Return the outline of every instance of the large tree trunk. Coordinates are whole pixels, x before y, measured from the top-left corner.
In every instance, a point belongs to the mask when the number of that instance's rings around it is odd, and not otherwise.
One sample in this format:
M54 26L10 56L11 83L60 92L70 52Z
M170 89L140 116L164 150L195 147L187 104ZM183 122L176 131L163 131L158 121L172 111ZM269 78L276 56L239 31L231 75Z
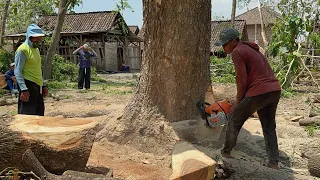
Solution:
M55 52L56 52L56 48L58 47L58 43L60 39L60 33L62 29L67 9L70 3L70 0L68 3L68 0L60 0L59 5L59 9L58 16L56 22L55 28L52 36L51 41L52 42L48 50L45 63L44 64L44 79L51 79L52 75L52 64Z
M236 9L236 5L237 1L235 0L233 0L232 7L231 20L231 24L234 25L235 25L235 19Z
M0 36L0 47L2 47L4 42L4 38L3 37L5 32L6 26L6 22L8 14L9 4L10 6L10 0L6 0L6 3L4 8L2 12L2 19L1 23Z
M23 115L17 115L13 121L8 125L0 124L0 149L0 170L1 170L7 167L16 167L22 170L29 167L25 166L22 158L29 148L33 152L41 164L51 173L60 174L67 170L84 171L89 157L96 133L99 127L97 121L82 119L70 119L55 117L43 117Z
M143 56L141 75L135 94L133 98L126 108L123 116L115 127L108 127L106 133L108 139L119 143L130 144L145 152L151 152L158 154L171 152L173 145L177 139L174 134L169 122L185 120L194 118L198 116L196 106L197 100L204 100L205 94L208 87L209 69L210 42L211 0L168 0L164 1L156 0L143 0L144 10L145 40L144 46L145 50Z

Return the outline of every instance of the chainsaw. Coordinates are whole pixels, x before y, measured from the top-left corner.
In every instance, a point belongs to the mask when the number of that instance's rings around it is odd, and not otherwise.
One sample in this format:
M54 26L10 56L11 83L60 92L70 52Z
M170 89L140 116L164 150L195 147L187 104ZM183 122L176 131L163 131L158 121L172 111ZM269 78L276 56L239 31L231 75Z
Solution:
M200 113L203 120L205 120L206 125L210 127L217 127L226 124L227 121L230 115L231 110L231 106L232 106L229 101L225 100L211 104L207 103L208 102L198 101L196 106Z

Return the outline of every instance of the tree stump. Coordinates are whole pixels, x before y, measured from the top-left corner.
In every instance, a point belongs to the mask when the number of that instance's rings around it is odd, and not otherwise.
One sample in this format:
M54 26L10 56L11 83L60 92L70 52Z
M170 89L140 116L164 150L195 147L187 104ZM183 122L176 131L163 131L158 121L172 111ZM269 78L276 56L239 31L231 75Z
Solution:
M29 149L33 152L39 161L44 167L48 171L55 174L61 174L67 170L83 171L85 169L87 161L89 157L96 133L98 129L98 122L93 120L81 119L70 119L59 117L47 117L23 115L16 115L9 126L4 125L0 125L0 142L1 146L0 157L0 169L4 169L6 167L13 166L23 170L24 168L21 161L24 154Z

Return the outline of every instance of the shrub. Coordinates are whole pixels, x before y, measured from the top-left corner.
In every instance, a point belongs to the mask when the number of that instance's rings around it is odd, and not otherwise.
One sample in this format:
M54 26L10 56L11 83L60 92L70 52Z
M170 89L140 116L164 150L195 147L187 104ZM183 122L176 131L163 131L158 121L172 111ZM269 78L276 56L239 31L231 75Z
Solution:
M211 78L213 82L228 83L235 83L235 74L234 67L232 63L231 57L229 56L225 58L218 58L214 56L212 56L210 60L211 67L210 68L212 75L211 73Z
M10 63L14 62L14 54L7 51L3 49L0 49L0 72L5 73L10 67Z
M55 55L54 57L52 69L52 79L56 81L77 81L78 75L78 67L77 65L73 63L68 61L62 57L58 55Z

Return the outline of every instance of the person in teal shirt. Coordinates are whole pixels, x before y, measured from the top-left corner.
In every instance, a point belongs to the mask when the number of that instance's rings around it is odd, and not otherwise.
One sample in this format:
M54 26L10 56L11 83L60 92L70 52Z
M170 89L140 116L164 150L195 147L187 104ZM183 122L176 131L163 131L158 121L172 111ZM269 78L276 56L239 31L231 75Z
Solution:
M20 88L19 93L18 110L18 114L37 115L44 116L44 112L45 108L44 103L44 97L48 95L48 89L45 85L43 81L41 65L41 59L38 47L43 37L45 36L40 27L35 24L31 24L27 29L26 38L25 42L19 46L16 52L15 57L15 68L14 72L17 81Z

